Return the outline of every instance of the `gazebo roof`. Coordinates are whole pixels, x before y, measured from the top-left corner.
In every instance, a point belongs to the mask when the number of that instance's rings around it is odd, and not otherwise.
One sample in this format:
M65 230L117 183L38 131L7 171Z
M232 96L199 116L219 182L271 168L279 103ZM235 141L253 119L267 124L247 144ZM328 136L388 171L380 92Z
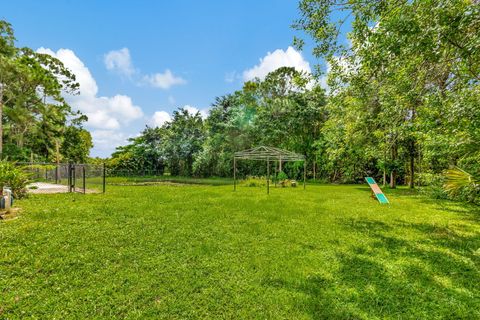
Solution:
M262 160L272 160L295 161L304 161L305 159L304 155L299 154L289 151L273 147L261 146L241 151L235 152L234 157L237 159Z

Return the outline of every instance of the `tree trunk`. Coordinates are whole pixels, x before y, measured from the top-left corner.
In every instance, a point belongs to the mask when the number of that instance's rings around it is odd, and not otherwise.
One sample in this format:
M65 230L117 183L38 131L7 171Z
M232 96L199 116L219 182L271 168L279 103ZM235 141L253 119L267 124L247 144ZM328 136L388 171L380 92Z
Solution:
M0 91L0 160L3 159L3 92Z
M414 183L415 165L415 141L412 139L410 147L410 159L409 168L410 173L409 188L413 189L414 187Z
M389 185L392 189L396 188L396 170L392 170L390 176L390 185Z
M394 189L396 186L397 169L394 167L391 172L390 175L390 188ZM392 155L392 161L394 162L397 158L398 152L397 148L396 143L393 145L392 146L392 151L391 149Z
M410 173L409 188L414 188L414 157L412 154L410 157Z

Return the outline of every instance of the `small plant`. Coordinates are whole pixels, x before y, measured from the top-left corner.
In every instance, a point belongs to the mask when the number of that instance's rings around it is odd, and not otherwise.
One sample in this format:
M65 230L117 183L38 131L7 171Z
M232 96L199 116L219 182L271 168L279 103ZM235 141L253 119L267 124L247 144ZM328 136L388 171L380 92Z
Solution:
M285 172L281 171L280 171L277 176L277 178L281 187L285 187L289 185L288 177Z
M29 176L21 169L23 168L18 167L13 163L9 162L3 159L0 163L0 191L6 186L11 188L13 196L16 198L20 198L24 197L27 193L27 185L29 181Z
M446 178L444 185L445 190L450 193L454 193L457 192L463 188L467 187L471 187L475 188L479 186L474 176L467 172L457 167L455 167L445 171L444 174Z

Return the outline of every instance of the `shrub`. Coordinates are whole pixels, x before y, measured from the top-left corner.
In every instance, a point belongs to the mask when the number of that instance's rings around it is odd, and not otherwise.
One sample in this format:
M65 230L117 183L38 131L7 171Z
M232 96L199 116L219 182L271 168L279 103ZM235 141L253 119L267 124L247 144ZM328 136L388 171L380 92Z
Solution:
M288 186L289 180L288 182L288 177L286 173L282 171L280 171L277 176L278 181L280 186L284 187Z
M457 167L452 168L447 170L444 173L445 178L444 189L452 198L477 204L480 204L480 189L479 178Z
M244 185L248 187L262 187L266 186L266 182L265 178L261 177L251 176L247 176L247 178L240 183L243 185Z
M281 171L280 171L277 176L277 179L280 180L287 180L288 178L287 174L285 172Z
M26 187L29 181L29 176L21 169L23 168L18 167L13 163L9 162L3 159L0 163L0 190L2 190L4 186L10 187L15 198L21 198L25 196L27 192L27 188Z
M421 187L419 187L420 193L421 193L434 199L449 199L449 194L445 191L444 186L445 180L444 176L439 174L427 173L422 173L417 176L417 180Z

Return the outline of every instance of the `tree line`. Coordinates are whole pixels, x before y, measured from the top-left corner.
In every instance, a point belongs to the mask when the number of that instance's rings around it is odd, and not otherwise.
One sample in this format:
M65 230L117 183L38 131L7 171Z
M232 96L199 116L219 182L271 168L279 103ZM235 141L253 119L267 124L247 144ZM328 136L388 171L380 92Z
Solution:
M215 99L206 118L180 108L173 113L172 119L159 127L146 127L140 135L119 148L106 161L110 170L143 171L188 176L232 176L232 162L234 152L262 145L279 147L305 155L307 162L307 178L328 182L349 183L362 182L365 176L371 176L393 188L398 184L437 186L443 184L445 169L457 176L457 184L479 180L480 136L480 6L474 0L451 0L447 1L367 0L338 1L330 0L302 0L299 4L299 17L292 26L302 35L293 42L300 50L308 40L314 43L313 54L328 64L316 66L312 75L287 67L278 68L265 77L244 83L242 89ZM5 21L0 22L0 154L11 159L56 161L62 159L84 162L92 145L90 134L81 126L87 117L73 111L61 95L66 92L74 93L79 91L74 75L55 58L37 53L28 48L16 48L12 27ZM239 175L265 175L265 164L246 161L239 163ZM281 167L291 179L302 176L303 164L289 163ZM327 88L320 87L321 77L327 77ZM480 193L475 182L472 193Z
M234 152L260 145L270 145L290 150L306 155L311 167L310 172L318 169L316 158L317 154L316 142L320 138L322 125L326 117L326 101L325 90L313 83L310 75L290 67L282 67L268 74L264 80L257 79L245 83L242 90L217 98L211 106L208 117L203 120L200 113L192 114L182 108L173 112L172 120L159 127L146 127L139 137L130 139L130 144L118 148L108 163L109 167L118 170L129 170L141 172L145 168L160 172L167 170L172 175L195 176L207 177L212 176L228 177L232 175L232 161ZM239 164L240 173L255 175L265 175L265 164L245 162ZM294 164L285 165L286 170L290 170L292 175L300 175L304 165Z
M480 6L472 0L436 1L388 1L366 0L341 1L325 0L302 0L299 5L300 17L293 26L305 36L293 40L300 50L308 37L316 44L312 53L328 62L328 92L318 85L323 69L318 65L313 78L292 68L283 67L271 73L263 80L258 79L245 83L241 90L215 99L206 120L181 109L175 111L171 121L158 128L146 128L140 136L131 140L129 145L118 148L110 160L113 167L146 166L169 170L171 174L203 176L231 176L233 152L259 145L271 145L300 153L306 156L308 162L307 177L326 181L346 183L361 182L365 176L372 176L394 188L399 183L413 186L438 184L445 169L456 165L473 174L479 175L480 107ZM240 172L262 173L263 165L247 164ZM295 175L301 170L291 164L285 168ZM348 25L347 41L341 37Z

